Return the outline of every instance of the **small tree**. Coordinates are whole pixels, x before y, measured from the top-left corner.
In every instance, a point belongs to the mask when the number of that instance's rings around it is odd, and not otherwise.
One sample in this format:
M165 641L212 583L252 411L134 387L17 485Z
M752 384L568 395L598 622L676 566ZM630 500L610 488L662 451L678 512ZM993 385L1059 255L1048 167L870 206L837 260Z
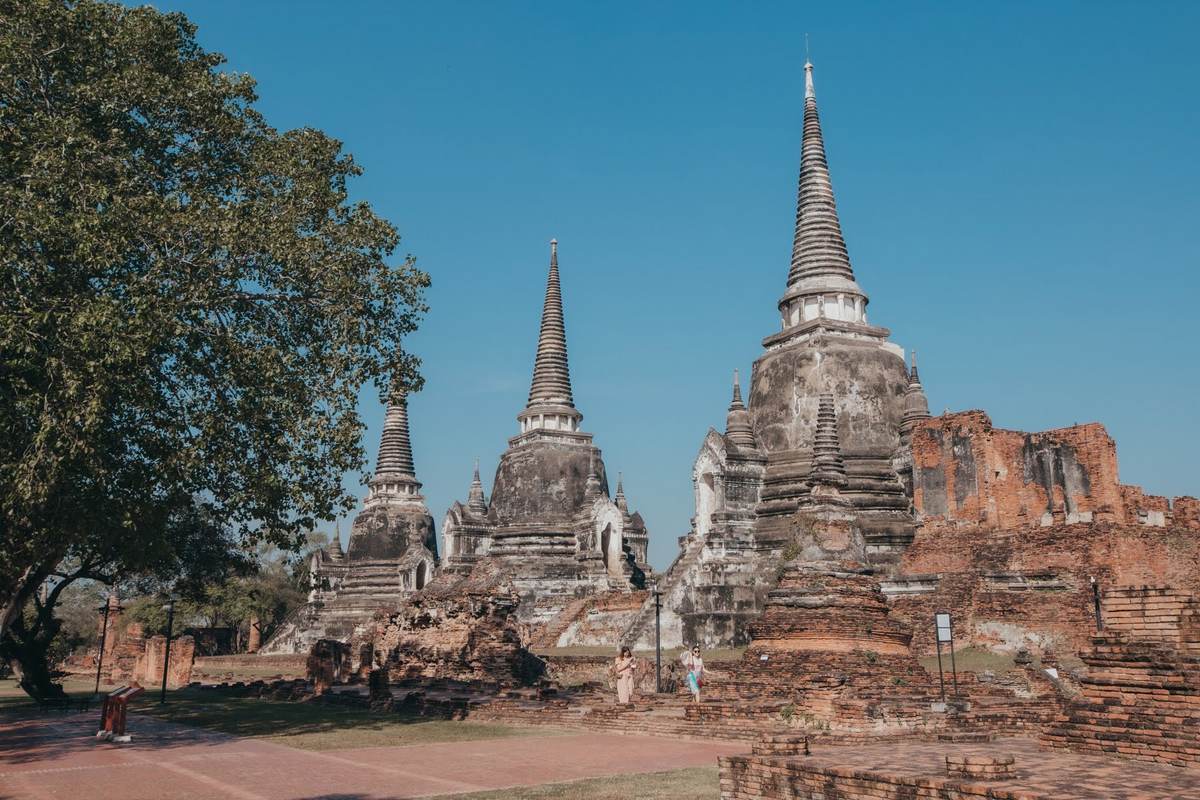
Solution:
M194 523L197 506L212 527L229 532L244 546L266 541L285 548L299 547L303 531L351 506L340 476L364 464L357 400L363 386L420 388L416 359L402 349L402 338L416 327L429 278L408 260L392 266L397 231L363 202L350 202L347 182L361 171L338 142L313 129L276 132L255 109L254 81L222 70L223 56L202 50L186 17L95 0L0 0L0 384L0 642L43 584L65 565L79 577L119 579L184 539L173 530Z

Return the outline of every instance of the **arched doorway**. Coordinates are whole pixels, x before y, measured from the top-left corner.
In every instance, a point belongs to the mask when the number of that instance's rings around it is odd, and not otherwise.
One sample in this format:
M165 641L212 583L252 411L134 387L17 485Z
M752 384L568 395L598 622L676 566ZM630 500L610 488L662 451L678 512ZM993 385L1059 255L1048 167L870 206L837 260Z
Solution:
M420 590L425 586L427 579L427 567L425 562L421 562L417 567L414 581L415 589Z
M612 528L611 524L607 524L602 531L600 539L600 545L604 567L611 572L610 546L612 535Z

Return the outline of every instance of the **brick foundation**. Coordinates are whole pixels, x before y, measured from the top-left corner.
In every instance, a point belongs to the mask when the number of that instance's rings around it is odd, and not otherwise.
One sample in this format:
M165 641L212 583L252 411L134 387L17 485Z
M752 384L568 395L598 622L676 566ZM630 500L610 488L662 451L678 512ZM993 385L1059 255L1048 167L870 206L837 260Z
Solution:
M1200 605L1191 597L1169 588L1129 587L1107 592L1103 600L1108 625L1103 636L1094 637L1092 648L1081 655L1089 671L1081 680L1082 696L1067 707L1064 714L1045 730L1041 740L1048 745L1086 752L1098 752L1182 766L1200 764L1200 628L1196 625Z

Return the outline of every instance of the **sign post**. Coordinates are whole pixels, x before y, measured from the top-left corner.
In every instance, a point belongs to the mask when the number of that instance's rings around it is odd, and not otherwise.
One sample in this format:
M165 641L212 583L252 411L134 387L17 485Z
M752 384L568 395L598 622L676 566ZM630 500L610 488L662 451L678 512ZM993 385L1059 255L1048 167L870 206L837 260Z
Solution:
M952 679L955 698L959 697L959 690L957 682L957 675L953 642L953 628L951 616L948 612L936 612L935 617L936 640L939 670L939 679L942 701L945 702L945 694L944 671L942 657L942 646L944 642L949 647L952 670Z
M660 625L661 597L661 593L658 586L657 579L651 583L651 591L654 598L655 608L655 638L656 660L656 694L662 692L661 675L661 648Z

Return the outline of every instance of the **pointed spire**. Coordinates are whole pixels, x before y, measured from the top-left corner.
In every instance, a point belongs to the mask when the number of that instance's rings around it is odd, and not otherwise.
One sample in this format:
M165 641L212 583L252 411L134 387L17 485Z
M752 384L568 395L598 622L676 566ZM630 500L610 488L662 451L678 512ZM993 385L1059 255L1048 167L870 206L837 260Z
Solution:
M388 402L376 468L376 477L384 473L406 475L416 477L410 440L406 390L400 389Z
M740 387L739 372L735 367L733 374L733 394L730 408L744 408Z
M557 240L552 239L550 263L534 369L528 401L525 408L518 416L523 434L536 429L577 432L583 415L574 407L569 370L557 252Z
M529 397L529 406L539 403L574 406L570 379L557 254L557 240L551 239L551 256L534 371Z
M369 490L366 502L368 506L383 502L411 502L424 503L420 492L421 484L416 478L409 429L407 391L403 388L397 388L388 401L375 472L369 483Z
M618 475L618 480L614 502L615 504L623 513L628 514L628 506L623 487L623 473L619 472Z
M802 278L830 274L853 280L853 274L841 229L828 166L813 84L813 65L809 61L805 65L806 86L802 152L792 262L788 283L790 287Z
M752 448L757 447L748 411L742 399L738 372L735 368L733 375L733 396L727 413L726 430L726 439L737 447Z
M817 421L814 442L810 482L815 485L844 487L846 481L846 473L837 428L837 420L834 405L834 396L830 393L822 393L819 398Z
M476 458L473 478L470 487L467 506L473 512L479 515L485 515L487 512L487 505L480 477L479 468L479 462Z
M345 554L341 543L340 524L335 520L335 534L327 551L331 561L338 562L344 560Z
M780 303L785 328L819 315L850 322L865 322L866 297L855 280L839 219L827 160L813 82L813 64L805 61L805 97L802 150L792 255L787 284L788 289ZM842 306L835 313L827 314L820 311L821 299L840 294Z
M926 396L920 380L917 365L917 355L915 349L912 353L911 364L909 371L909 384L904 395L904 410L900 428L902 442L907 442L912 429L917 422L931 417Z

